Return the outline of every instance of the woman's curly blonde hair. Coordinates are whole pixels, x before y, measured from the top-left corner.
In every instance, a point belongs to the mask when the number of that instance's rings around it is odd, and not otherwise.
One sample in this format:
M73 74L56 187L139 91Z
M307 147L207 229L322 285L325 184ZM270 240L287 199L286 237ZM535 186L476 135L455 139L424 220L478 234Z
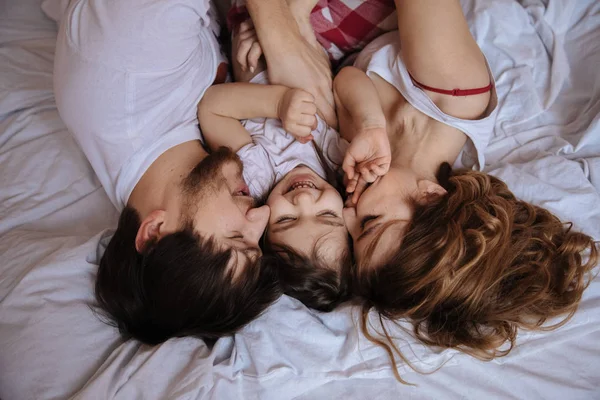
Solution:
M567 322L576 311L583 292L591 280L591 271L598 259L597 243L587 235L573 231L570 223L565 224L547 210L517 199L503 181L485 173L470 171L451 172L447 164L439 170L446 170L446 178L438 176L441 185L449 192L431 204L414 206L414 216L398 249L382 265L368 265L370 257L366 257L366 265L358 265L354 274L354 291L364 300L361 327L367 338L384 347L393 362L396 378L401 381L395 363L394 352L411 366L392 341L382 321L384 338L378 339L369 332L368 311L374 309L380 314L380 321L406 319L412 323L415 337L426 345L457 349L486 361L508 354L515 344L518 329L554 329ZM563 315L561 320L545 327L546 320ZM368 251L374 251L375 243Z

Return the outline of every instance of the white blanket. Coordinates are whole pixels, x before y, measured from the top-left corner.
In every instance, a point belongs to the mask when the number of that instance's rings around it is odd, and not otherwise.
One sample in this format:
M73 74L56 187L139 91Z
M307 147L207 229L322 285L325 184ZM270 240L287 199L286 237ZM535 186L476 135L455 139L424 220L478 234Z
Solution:
M194 338L175 339L153 348L131 341L123 343L115 329L102 323L94 313L93 285L102 243L106 243L117 216L83 156L61 122L53 101L51 73L56 27L41 15L39 0L0 0L0 233L0 397L4 399L220 399L299 399L478 398L577 399L600 398L600 279L596 279L586 291L579 311L567 325L550 333L520 332L517 347L509 356L486 363L453 351L439 351L419 345L406 333L395 328L401 350L422 371L440 370L430 375L421 375L400 364L401 376L418 386L401 385L394 380L386 353L362 337L356 325L359 310L349 304L327 314L310 311L294 300L285 296L235 337L221 339L211 348ZM600 3L590 0L464 0L463 5L474 34L487 57L497 80L500 110L493 140L487 154L487 170L504 179L519 197L550 209L563 219L573 221L576 227L600 239Z

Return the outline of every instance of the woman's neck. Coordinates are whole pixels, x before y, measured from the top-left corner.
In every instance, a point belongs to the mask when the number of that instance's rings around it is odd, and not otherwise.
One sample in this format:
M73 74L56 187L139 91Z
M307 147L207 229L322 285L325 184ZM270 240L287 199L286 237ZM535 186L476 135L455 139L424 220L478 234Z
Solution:
M389 131L389 135L392 155L391 167L410 168L421 178L437 182L436 176L442 163L447 162L453 165L466 141L466 135L458 130L450 131L446 128L441 132L437 132L433 129L436 123L430 119L420 124L415 121L404 123Z

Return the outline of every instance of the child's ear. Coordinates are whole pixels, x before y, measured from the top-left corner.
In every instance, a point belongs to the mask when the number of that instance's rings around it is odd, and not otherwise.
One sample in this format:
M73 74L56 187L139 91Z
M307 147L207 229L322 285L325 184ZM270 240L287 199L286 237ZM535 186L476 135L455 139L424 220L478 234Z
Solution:
M149 243L154 242L160 239L161 227L165 220L166 216L166 211L162 210L155 210L148 215L142 222L136 236L135 243L136 249L140 254L144 251Z
M442 186L437 183L427 179L423 179L418 182L418 190L419 194L417 200L418 204L424 205L429 203L434 200L447 194L447 192Z

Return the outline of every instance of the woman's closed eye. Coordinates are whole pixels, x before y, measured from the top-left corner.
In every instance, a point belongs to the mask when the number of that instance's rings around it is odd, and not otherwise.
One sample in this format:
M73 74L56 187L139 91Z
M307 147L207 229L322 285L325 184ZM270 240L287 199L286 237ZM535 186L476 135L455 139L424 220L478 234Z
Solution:
M365 231L364 230L367 224L371 221L378 219L381 216L371 215L367 215L361 219L360 225L361 231Z

